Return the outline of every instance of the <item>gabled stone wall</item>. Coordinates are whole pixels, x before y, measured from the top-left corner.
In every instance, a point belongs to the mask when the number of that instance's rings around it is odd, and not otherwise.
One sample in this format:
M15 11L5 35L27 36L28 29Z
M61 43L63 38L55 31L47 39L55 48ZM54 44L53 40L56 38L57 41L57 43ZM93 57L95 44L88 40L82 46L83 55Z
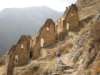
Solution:
M76 5L74 4L70 6L68 12L64 14L66 14L65 17L64 21L63 25L64 23L64 28L66 28L66 31L76 32L79 31L80 27L79 29L79 22L78 9Z
M10 58L9 59L9 60L12 59L13 56L14 60L13 60L9 62L13 62L15 66L19 66L26 65L28 62L30 58L29 55L30 57L30 43L31 37L30 36L22 35L18 42L17 43L14 47L15 48L11 48L8 54L12 57Z
M55 24L53 20L51 19L47 19L47 20L43 26L40 30L39 33L40 31L39 38L39 39L41 47L46 47L53 45L56 41L56 35ZM42 45L43 42L43 46Z
M41 48L52 48L55 44L57 42L56 38L58 37L56 35L55 24L52 19L46 19L48 20L44 23L43 28L42 26L37 37L36 38L36 43L32 49L31 51L32 53L32 59L36 59L37 58L41 55L40 52Z

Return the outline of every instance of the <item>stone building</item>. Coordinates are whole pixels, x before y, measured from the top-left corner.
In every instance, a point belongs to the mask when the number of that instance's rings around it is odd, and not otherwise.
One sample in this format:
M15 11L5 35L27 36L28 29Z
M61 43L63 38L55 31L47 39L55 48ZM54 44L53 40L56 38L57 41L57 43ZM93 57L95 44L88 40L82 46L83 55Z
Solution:
M14 64L15 60L15 55L14 57L15 53L16 45L13 45L9 51L8 56L9 60L8 58L7 71L7 75L13 75L13 71L15 66Z
M79 31L80 27L81 27L79 23L78 9L76 5L74 4L70 5L72 6L66 7L66 9L63 16L57 21L57 27L56 25L57 29L58 39L61 40L63 40L68 33L69 32L75 32Z
M32 53L33 59L39 57L40 55L40 49L43 48L50 48L54 46L57 40L56 39L56 35L55 24L52 19L46 19L48 20L44 23L43 28L42 26L37 37L36 38L36 43L32 50Z
M56 28L57 36L57 40L60 41L64 40L64 38L66 35L66 33L63 23L64 18L62 17L57 20Z
M25 65L29 62L30 56L30 43L31 37L30 36L22 35L21 37L15 46L11 48L8 54L10 56L9 59L10 61L11 59L10 64L11 62L14 63L15 66L21 66Z
M66 31L68 32L72 31L70 32L75 32L79 30L80 27L79 22L78 8L77 7L75 4L73 4L67 9L68 11L63 14L65 14L64 17L63 24Z
M52 45L56 42L56 35L55 24L53 20L51 19L47 19L47 20L43 26L40 30L39 33L40 31L39 38L39 39L41 47L48 47Z

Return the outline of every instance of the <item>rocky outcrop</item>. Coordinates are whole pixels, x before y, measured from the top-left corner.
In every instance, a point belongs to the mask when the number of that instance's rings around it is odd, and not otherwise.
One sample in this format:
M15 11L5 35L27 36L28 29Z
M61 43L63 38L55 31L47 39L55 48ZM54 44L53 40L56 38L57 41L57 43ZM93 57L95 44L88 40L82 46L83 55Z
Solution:
M99 11L100 7L100 0L77 0L77 6L79 10L79 14L80 20L84 19L90 16L92 16L98 13L100 13L100 9Z
M74 73L72 70L71 75L89 75L87 74L92 75L96 75L100 74L99 72L100 72L98 69L98 71L94 71L97 69L93 68L94 61L95 63L95 67L97 67L99 69L100 67L99 65L98 67L96 66L98 62L100 61L95 59L98 58L100 59L100 57L98 57L100 51L99 48L100 42L96 41L99 37L99 34L97 39L96 37L95 39L95 35L97 30L100 31L100 30L95 28L98 27L98 22L96 19L95 21L91 21L86 27L81 30L78 36L75 41L73 46L72 51L70 51L67 55L66 53L66 57L64 56L66 62L65 64L70 67L73 67Z
M95 5L98 1L99 3L99 0L77 0L77 4L79 8L83 9L83 8Z

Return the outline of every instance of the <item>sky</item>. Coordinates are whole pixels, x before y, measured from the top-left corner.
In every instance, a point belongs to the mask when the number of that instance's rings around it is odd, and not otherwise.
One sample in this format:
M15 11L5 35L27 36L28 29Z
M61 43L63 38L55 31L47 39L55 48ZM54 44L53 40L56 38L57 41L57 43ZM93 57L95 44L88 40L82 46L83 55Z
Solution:
M60 11L64 11L66 6L68 6L73 3L75 3L76 0L0 0L0 11L6 8L23 8L27 7L40 6L46 6L55 10Z

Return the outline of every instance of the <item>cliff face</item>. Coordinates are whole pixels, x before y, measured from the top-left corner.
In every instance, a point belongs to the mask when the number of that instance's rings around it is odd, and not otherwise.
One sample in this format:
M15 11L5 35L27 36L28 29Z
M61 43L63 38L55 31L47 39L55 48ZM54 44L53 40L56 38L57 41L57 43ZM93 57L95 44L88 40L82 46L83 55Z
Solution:
M23 44L23 46L21 46L21 49L14 49L17 48L16 46L12 47L9 54L9 62L7 66L7 75L100 75L100 33L100 25L99 27L100 21L99 7L100 5L93 4L96 2L98 4L100 3L99 0L92 0L89 5L88 1L90 0L86 0L86 2L83 1L85 0L78 0L77 6L75 5L74 4L75 8L73 8L73 5L71 5L68 11L63 14L66 15L61 17L59 22L57 22L57 25L50 19L47 20L44 25L41 29L39 33L34 39L32 38L27 38L26 40L21 39L20 41L22 40L22 42L17 42L19 43L17 44ZM25 60L28 62L26 65L22 66L16 66L16 61L19 61L19 63L23 63L22 62L19 57L23 58ZM17 51L20 53L16 54L20 56L18 57L16 56L12 56L12 54L18 52ZM97 13L93 13L91 16L89 13L91 11L97 11ZM59 34L60 33L56 32L60 29L61 26L61 32L64 32ZM59 40L59 36L63 36L62 40ZM29 56L29 61L25 58L22 57L26 57ZM91 9L91 7L95 8L98 7L97 9ZM69 30L71 26L74 29ZM86 11L88 7L90 11ZM83 10L87 12L86 13L82 12ZM77 12L75 9L77 8ZM76 17L80 16L79 17L79 18ZM24 61L23 61L24 63L26 62ZM73 31L76 30L78 31ZM22 48L24 48L25 46L25 49ZM85 5L86 3L86 7Z
M87 17L92 16L98 13L100 13L100 9L99 11L100 7L100 0L77 0L77 4L79 11L79 15L81 20Z
M96 4L100 1L98 0L77 0L77 3L78 7L82 9L86 7L95 6L95 4ZM96 7L97 7L97 6L96 5Z

